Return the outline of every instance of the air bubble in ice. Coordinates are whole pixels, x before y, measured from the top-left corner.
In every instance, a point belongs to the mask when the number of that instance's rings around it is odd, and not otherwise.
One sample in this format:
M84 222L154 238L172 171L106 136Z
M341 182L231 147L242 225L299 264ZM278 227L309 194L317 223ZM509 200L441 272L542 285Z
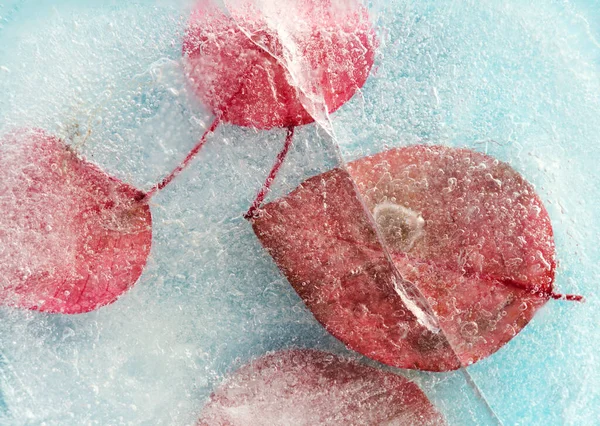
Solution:
M408 251L417 239L423 235L425 222L422 216L416 212L400 205L388 202L376 204L373 214L376 222L382 232L386 242L395 248L401 251Z

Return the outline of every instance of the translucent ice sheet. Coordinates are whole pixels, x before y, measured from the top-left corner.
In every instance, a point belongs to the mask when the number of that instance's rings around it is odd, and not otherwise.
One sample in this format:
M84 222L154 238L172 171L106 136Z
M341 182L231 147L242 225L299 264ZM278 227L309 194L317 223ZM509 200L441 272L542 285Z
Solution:
M600 97L598 5L593 2L536 2L534 6L508 2L476 3L442 2L385 3L380 5L380 23L388 32L379 67L362 92L362 102L354 102L336 116L335 125L344 155L351 159L390 147L429 141L474 149L508 162L535 185L549 211L554 229L559 265L555 284L560 292L585 294L586 303L549 302L519 335L496 354L467 368L504 424L594 424L598 416L598 372L595 348L600 337L594 326L598 319L597 277L599 252L596 242L600 228L595 206L600 195L597 163L600 158L598 143Z
M356 358L370 365L407 376L417 382L450 424L595 424L600 414L600 379L595 349L600 343L597 289L600 188L598 135L600 131L600 9L592 2L557 3L543 0L530 7L517 2L445 2L373 1L367 6L379 40L375 65L364 87L338 111L328 117L313 106L318 123L297 128L294 143L267 200L286 195L306 179L349 161L390 148L426 143L475 149L508 163L534 185L551 216L559 265L554 287L560 292L583 294L585 304L550 300L520 333L496 353L474 365L444 374L387 368L347 349L317 322L258 241L249 223L242 218L268 173L285 137L285 130L258 131L221 124L189 168L152 200L153 242L148 264L136 285L113 304L83 315L65 316L0 307L0 424L194 424L211 392L231 370L269 351L294 347L316 348ZM15 127L35 126L57 134L111 175L146 191L177 165L211 123L212 116L187 87L181 61L181 42L193 2L167 1L134 3L61 1L54 4L25 0L0 3L0 135Z

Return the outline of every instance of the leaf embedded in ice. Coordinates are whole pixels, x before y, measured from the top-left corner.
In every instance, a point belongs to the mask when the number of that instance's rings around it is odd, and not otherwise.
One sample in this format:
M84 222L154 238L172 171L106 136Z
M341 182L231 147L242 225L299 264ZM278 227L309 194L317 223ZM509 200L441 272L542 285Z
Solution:
M140 202L144 194L134 188L103 172L96 166L78 157L63 141L40 130L18 130L0 138L0 303L7 305L56 313L84 313L113 302L136 282L142 271L151 247L151 214L148 205Z
M199 98L226 121L237 125L261 128L296 126L313 122L315 115L334 111L351 98L366 81L374 60L375 38L366 9L355 1L339 4L309 0L295 0L286 3L241 1L233 5L228 4L228 14L210 1L201 1L193 13L183 46L184 59L191 84ZM294 15L293 20L283 18Z
M199 425L225 424L235 426L270 425L378 425L382 424L405 425L444 425L444 420L417 385L402 377L338 357L332 354L313 350L291 350L271 354L255 360L236 371L212 395L202 414Z
M349 163L348 170L335 169L307 180L288 196L264 206L253 224L257 236L319 321L333 334L353 349L365 355L394 366L439 371L454 369L470 364L495 352L527 324L537 310L551 297L555 266L552 227L544 206L531 185L509 166L488 156L467 150L441 147L412 146L389 151ZM399 294L397 288L400 284L417 288L437 318L441 332L429 328ZM387 261L386 250L394 263ZM372 221L363 209L369 209Z

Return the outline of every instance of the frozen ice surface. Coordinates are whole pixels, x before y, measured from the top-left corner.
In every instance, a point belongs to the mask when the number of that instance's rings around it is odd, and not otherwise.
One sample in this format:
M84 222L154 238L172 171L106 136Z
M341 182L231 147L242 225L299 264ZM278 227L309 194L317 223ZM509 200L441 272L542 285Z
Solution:
M498 420L505 424L555 424L594 425L600 415L600 377L596 349L600 343L598 290L600 222L596 210L600 202L599 148L600 118L600 10L593 0L565 3L541 0L525 7L522 2L380 1L371 2L370 11L381 41L375 69L363 89L332 118L335 139L314 124L297 130L297 139L277 181L271 199L287 193L306 178L328 170L339 162L334 143L339 143L345 161L391 147L423 142L469 147L507 161L534 185L548 207L554 227L559 263L556 285L558 292L584 294L585 305L552 300L521 333L497 353L464 371L437 374L392 370L416 380L451 424L495 424L495 420L473 386L479 387ZM264 179L284 139L285 131L257 132L223 124L193 164L169 188L152 200L153 246L147 268L134 288L114 304L80 316L59 316L0 307L0 424L194 424L211 391L221 383L225 374L268 351L295 346L319 348L341 354L352 354L321 328L258 243L248 223L241 218ZM139 3L60 1L51 6L43 2L20 0L0 3L0 134L16 126L37 126L60 135L107 172L146 190L179 162L210 122L210 114L187 93L180 62L180 42L189 12L189 1L166 1Z
M600 337L595 327L600 314L597 285L599 251L596 243L600 230L596 206L600 199L598 164L600 157L597 141L600 128L600 31L597 2L536 2L527 6L517 2L460 3L440 2L393 2L379 5L380 24L386 31L377 70L362 90L361 100L350 104L337 115L334 123L344 156L351 159L378 152L388 147L427 142L470 147L508 162L534 184L549 211L553 224L559 264L555 284L559 292L585 294L586 304L550 302L520 334L495 355L467 369L504 424L595 424L599 416L600 380L596 350Z

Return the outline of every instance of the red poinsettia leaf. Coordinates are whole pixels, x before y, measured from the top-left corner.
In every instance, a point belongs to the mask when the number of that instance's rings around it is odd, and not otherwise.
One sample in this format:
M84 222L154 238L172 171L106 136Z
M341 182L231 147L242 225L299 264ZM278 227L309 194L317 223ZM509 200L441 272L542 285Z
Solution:
M7 305L55 313L73 314L87 312L112 302L135 283L141 274L151 247L151 215L148 205L140 202L144 194L134 188L103 172L96 166L80 158L59 139L39 130L20 130L0 138L0 303Z
M183 45L183 53L191 84L199 98L226 121L238 125L265 129L301 125L314 121L310 111L306 111L305 106L318 98L324 102L328 112L333 112L351 98L357 89L364 85L374 61L375 37L365 8L355 1L337 4L312 0L303 0L285 4L284 13L295 14L294 30L274 26L267 12L254 6L249 2L237 2L228 6L227 14L212 1L201 0L193 12ZM272 9L283 6L272 4Z
M286 197L265 205L253 224L257 236L318 320L333 334L353 349L381 362L399 367L443 371L470 364L495 352L519 332L551 295L555 267L552 229L546 210L531 185L509 166L485 155L464 149L417 146L393 150L349 163L347 171L337 169L309 179ZM441 331L426 325L398 289L405 285L416 287L429 305Z

